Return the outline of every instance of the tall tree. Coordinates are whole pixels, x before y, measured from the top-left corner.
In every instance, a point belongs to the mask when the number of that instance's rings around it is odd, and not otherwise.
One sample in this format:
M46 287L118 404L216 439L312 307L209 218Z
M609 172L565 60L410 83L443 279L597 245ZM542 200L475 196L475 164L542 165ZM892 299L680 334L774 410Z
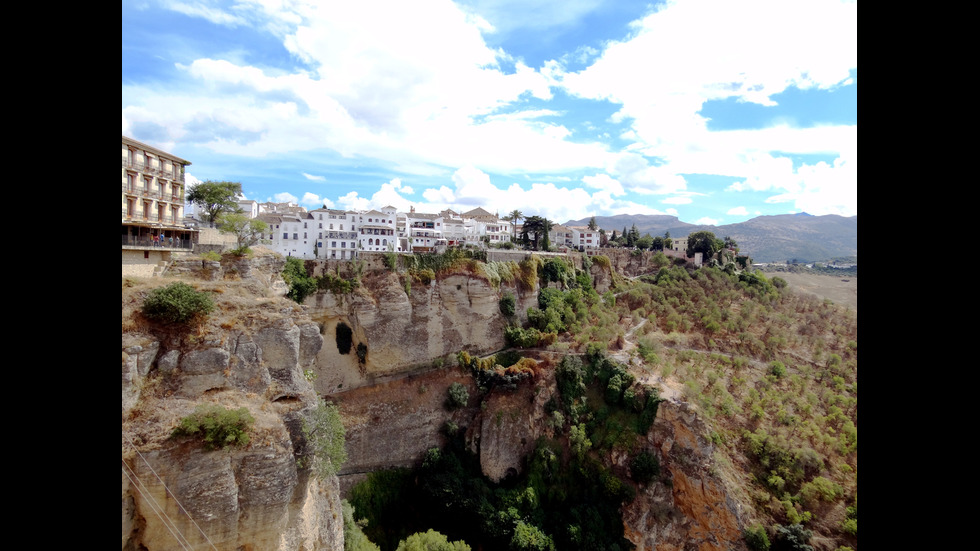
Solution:
M513 229L514 241L518 240L517 239L517 228L518 220L524 219L523 213L519 210L515 209L508 214L504 219L510 221L513 225Z
M548 234L554 224L546 218L534 215L525 218L522 234L523 240L532 242L534 250L546 250L550 246L550 242Z
M242 192L241 184L237 182L217 181L207 180L194 186L187 195L187 200L200 208L206 221L213 227L220 214L240 211L236 200Z
M593 215L590 219L589 223L588 224L588 228L590 231L594 231L598 229L598 228L595 216Z

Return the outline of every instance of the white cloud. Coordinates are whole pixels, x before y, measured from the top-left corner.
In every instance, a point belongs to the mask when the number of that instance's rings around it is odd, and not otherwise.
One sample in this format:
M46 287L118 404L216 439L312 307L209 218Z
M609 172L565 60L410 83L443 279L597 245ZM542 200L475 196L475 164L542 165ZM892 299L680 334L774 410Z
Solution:
M715 226L719 225L719 220L713 218L707 217L702 217L693 222L694 224L699 225L708 225Z
M287 192L281 192L273 195L273 201L279 203L287 203L298 204L298 200L297 197Z
M164 4L170 10L189 16L204 19L214 24L231 27L235 27L246 24L246 20L239 16L232 14L220 9L198 2L189 2L171 1Z
M850 82L850 70L856 68L856 4L851 2L756 0L740 2L721 0L669 1L653 13L635 23L632 37L609 44L594 64L579 72L564 72L559 65L549 69L553 79L578 97L607 100L622 105L611 121L630 123L620 137L638 142L631 151L663 160L657 169L634 167L624 170L635 178L619 177L626 188L646 194L683 189L683 183L669 176L688 173L720 174L746 178L750 185L766 185L785 190L793 180L783 162L772 155L774 151L805 153L842 153L856 141L856 126L837 127L795 128L785 125L762 130L710 131L700 111L707 101L731 98L772 106L772 96L790 87L827 89Z
M748 216L748 210L743 206L739 206L729 209L726 213L727 215L738 216Z
M318 195L310 192L306 192L298 203L309 208L319 208L326 203L328 208L332 208L332 202L328 200L320 198Z
M313 175L304 172L302 174L307 180L321 182L325 182L326 180L325 176Z

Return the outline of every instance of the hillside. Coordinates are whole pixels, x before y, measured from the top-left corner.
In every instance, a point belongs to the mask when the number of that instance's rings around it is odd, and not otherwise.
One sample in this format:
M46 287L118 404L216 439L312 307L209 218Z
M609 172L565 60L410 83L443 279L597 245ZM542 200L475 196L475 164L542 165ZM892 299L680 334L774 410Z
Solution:
M762 216L740 223L717 226L688 224L668 215L619 215L606 217L596 216L596 223L607 231L629 229L635 224L641 235L662 236L668 231L672 237L683 237L697 231L710 231L720 238L730 236L738 243L741 252L750 256L756 262L774 262L794 260L801 262L824 261L835 257L857 256L857 217L843 217L835 215L814 216L803 213L772 216ZM571 225L588 225L589 217L565 223Z
M794 524L811 531L810 544L819 550L856 549L857 389L856 311L792 288L787 279L673 265L661 255L610 250L608 256L546 257L517 252L490 260L447 255L427 257L368 255L357 263L306 262L303 267L318 289L299 304L285 298L284 259L260 251L253 258L186 259L165 279L123 281L123 459L134 471L148 475L139 458L146 457L188 509L201 516L218 549L341 549L349 533L338 520L369 518L367 534L386 551L407 534L431 527L478 548L556 548L755 549L755 537L782 540ZM178 420L202 402L247 408L257 418L251 442L238 450L214 451L169 436ZM321 481L304 466L303 419L309 418L318 394L337 404L345 428L347 457L335 476ZM138 310L148 292L172 281L186 281L214 296L218 307L200 326L182 328L148 322ZM167 536L146 502L123 477L123 548L168 549ZM153 494L169 505L168 493L159 485ZM198 492L214 482L217 492Z

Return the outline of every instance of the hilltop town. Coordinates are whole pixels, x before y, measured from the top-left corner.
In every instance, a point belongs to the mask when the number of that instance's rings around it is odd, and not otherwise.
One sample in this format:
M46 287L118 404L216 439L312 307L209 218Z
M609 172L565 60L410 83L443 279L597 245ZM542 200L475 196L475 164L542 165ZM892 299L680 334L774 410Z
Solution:
M400 212L393 206L363 211L322 208L310 210L292 203L277 203L240 199L237 204L243 214L266 223L268 229L258 236L258 244L284 256L305 259L355 260L361 253L388 252L413 254L444 251L448 247L513 248L527 228L521 223L523 216L518 210L502 216L479 207L460 213L447 209L437 213L416 212L414 206L407 212ZM209 227L188 199L185 169L191 162L123 135L122 140L122 241L124 270L128 265L131 274L151 275L154 267L169 261L173 252L194 250L195 245L230 245L234 239ZM595 225L567 226L548 221L547 241L555 252L578 251L593 255L617 230L600 228ZM674 237L665 248L665 252L679 254L687 249L685 237Z

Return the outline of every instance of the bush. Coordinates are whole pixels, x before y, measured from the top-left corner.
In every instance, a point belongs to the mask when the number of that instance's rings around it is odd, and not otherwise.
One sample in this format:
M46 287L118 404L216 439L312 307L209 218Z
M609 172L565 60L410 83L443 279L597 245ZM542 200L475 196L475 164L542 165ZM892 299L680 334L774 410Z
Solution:
M771 545L766 530L762 525L756 524L757 525L745 529L743 533L743 537L750 550L755 551L768 551Z
M813 547L808 543L812 536L812 532L804 527L800 524L793 524L789 526L777 526L774 540L773 551L813 551Z
M501 313L508 317L514 316L516 312L516 301L514 295L508 291L502 297L499 302L499 306Z
M255 421L246 408L231 410L216 404L200 404L193 413L182 419L172 433L172 437L191 436L203 436L204 445L208 450L223 448L229 445L243 446L249 444L250 438L247 432Z
M347 459L347 453L345 447L345 429L337 406L320 398L317 406L303 424L303 432L312 450L310 465L315 475L323 479L333 476ZM301 462L301 466L306 463Z
M318 281L308 275L303 261L295 257L288 257L282 273L283 279L290 289L286 296L298 303L302 304L306 297L315 292L318 287Z
M633 480L642 484L646 484L653 480L660 472L659 461L656 456L646 451L642 451L631 460L630 467Z
M446 536L431 529L424 533L416 533L401 541L398 546L396 551L470 551L471 547L461 540L452 542L449 542Z
M460 383L454 382L449 386L448 391L447 407L451 409L456 409L467 405L469 397L466 387Z
M175 282L167 286L155 289L147 296L142 306L142 314L150 319L166 323L182 323L190 321L195 318L205 316L213 311L215 307L214 303L209 293L196 291L192 286L182 282Z

